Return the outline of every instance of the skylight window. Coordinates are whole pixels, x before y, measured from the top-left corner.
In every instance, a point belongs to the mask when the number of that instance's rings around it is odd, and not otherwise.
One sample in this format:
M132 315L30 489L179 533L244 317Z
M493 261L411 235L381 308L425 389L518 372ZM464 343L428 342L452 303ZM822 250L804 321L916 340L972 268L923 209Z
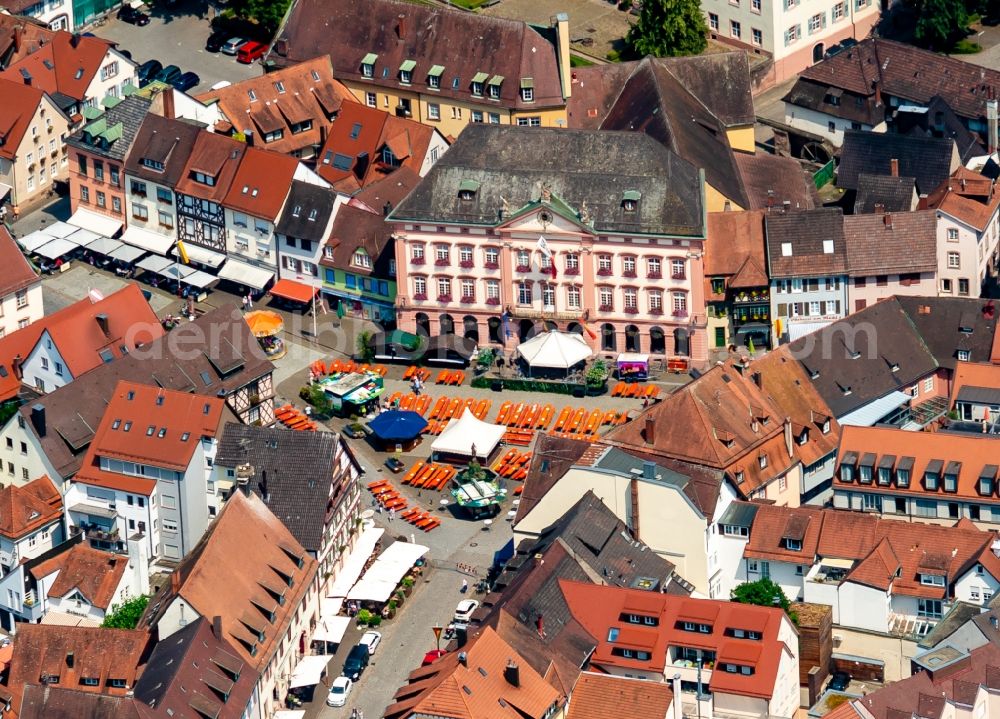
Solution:
M132 422L127 420L124 424L123 431L125 432L129 432L132 426Z
M311 72L311 76L314 81L319 82L321 78L319 74L316 70L312 70Z
M146 432L146 436L153 436L155 429L156 429L154 425L149 425Z
M286 92L283 83L284 82L278 81L274 83L275 88L279 94L283 94Z
M314 221L316 220L318 215L318 211L315 209L311 209L309 213L308 220L310 221Z
M184 442L188 441L190 434L189 432L183 432L181 436L181 441Z
M112 427L113 430L118 430L121 425L121 420L116 418L113 422Z
M344 171L349 170L353 161L351 157L337 152L334 156L332 164L334 168Z
M362 128L362 123L354 123L351 130L350 139L357 139L359 135Z
M167 430L166 428L160 428L158 435L157 433L158 438L163 438L166 436Z
M296 218L300 216L301 212L301 206L297 205L295 205L292 212L292 216Z
M249 91L248 89L248 95L251 102L255 101L258 99L254 90L250 89Z

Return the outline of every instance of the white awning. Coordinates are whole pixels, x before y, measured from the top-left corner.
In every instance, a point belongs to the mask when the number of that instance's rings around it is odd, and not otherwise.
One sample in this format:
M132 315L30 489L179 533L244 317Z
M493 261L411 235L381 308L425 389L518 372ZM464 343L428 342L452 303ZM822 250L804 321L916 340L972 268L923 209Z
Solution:
M341 598L346 596L361 574L377 543L384 533L384 529L370 526L361 533L354 548L340 569L336 571L336 575L333 584L328 592L328 597Z
M417 561L429 551L428 547L422 545L400 541L396 541L383 552L365 575L366 579L374 573L375 578L399 582L410 571Z
M894 391L871 402L837 419L841 426L854 426L869 427L874 425L891 412L895 410L910 400L911 396L903 391Z
M174 242L174 238L156 233L142 228L134 227L128 227L123 234L122 239L125 243L146 251L165 256Z
M65 238L52 239L47 243L36 249L35 253L45 258L53 260L57 258L61 257L78 248L77 244Z
M68 221L69 224L81 228L91 230L99 235L111 237L121 230L123 224L120 220L85 209L79 208Z
M76 243L81 246L85 246L103 236L91 230L83 229L81 228L67 236L67 239Z
M62 238L67 237L78 230L80 227L62 221L58 221L46 227L42 227L39 231L54 238Z
M828 567L846 569L852 568L856 560L840 558L833 558L823 557L820 561L821 564Z
M274 719L304 719L305 715L305 710L278 710L273 715Z
M107 256L125 245L120 241L105 237L98 237L84 246L88 251ZM74 235L71 239L76 239Z
M617 363L648 363L650 358L649 354L633 353L620 353L617 359Z
M322 674L333 657L328 655L313 655L303 657L295 668L290 679L289 688L291 689L319 684Z
M472 447L475 447L477 457L489 457L504 435L506 428L502 426L484 422L475 417L467 407L460 418L451 420L439 437L435 439L431 446L431 451L472 457Z
M218 278L205 272L196 270L182 279L184 283L198 288L203 289L218 281Z
M580 334L556 331L549 331L524 342L517 347L517 352L531 367L536 368L568 369L579 363L584 361L592 355L592 351Z
M53 236L41 231L36 231L17 239L17 242L25 252L32 253L38 248L54 240Z
M146 254L146 251L134 246L123 244L120 247L109 253L109 257L127 264L133 263L141 257Z
M362 578L351 590L347 597L348 600L365 601L369 601L381 603L388 601L399 582L386 581L386 580Z
M165 277L177 281L185 280L188 277L193 275L197 272L195 269L179 263L172 263L164 268L158 273Z
M834 320L827 320L815 322L804 321L798 322L788 322L787 329L789 337L789 341L794 341L806 335L821 329L831 324Z
M322 616L319 621L312 635L312 641L321 641L333 643L340 643L348 627L351 623L352 619L346 616Z
M4 183L0 183L0 202L6 199L7 195L11 192L13 188L9 185Z
M220 278L243 284L261 290L273 279L274 273L270 271L250 265L234 259L229 259L221 268L218 274Z
M190 261L216 268L220 266L226 259L226 255L195 245L185 242L184 249ZM178 248L174 247L169 254L180 259L180 254Z
M158 274L168 267L175 264L164 257L156 255L150 255L137 263L136 267L143 270Z

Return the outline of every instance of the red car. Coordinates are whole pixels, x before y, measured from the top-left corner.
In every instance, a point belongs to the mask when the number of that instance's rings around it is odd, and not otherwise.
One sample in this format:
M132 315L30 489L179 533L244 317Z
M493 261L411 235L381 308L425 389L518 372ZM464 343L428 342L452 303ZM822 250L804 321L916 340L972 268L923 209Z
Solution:
M265 55L269 49L269 45L254 41L250 41L239 48L237 55L237 61L244 64L249 64Z
M421 666L425 666L429 665L433 663L442 656L448 653L446 650L435 649L427 652L424 657Z

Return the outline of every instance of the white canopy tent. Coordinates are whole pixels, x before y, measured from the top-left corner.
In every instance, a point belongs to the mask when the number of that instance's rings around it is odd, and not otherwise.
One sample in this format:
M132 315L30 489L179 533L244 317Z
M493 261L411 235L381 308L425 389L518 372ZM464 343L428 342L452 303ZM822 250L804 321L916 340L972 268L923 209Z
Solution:
M305 715L305 710L278 710L273 715L274 719L304 719Z
M290 678L289 689L319 684L323 673L333 657L328 655L312 655L303 657L296 666Z
M190 261L216 268L220 266L226 259L226 254L217 252L192 244L184 243L183 247L187 256ZM181 259L180 249L176 247L169 251L170 255Z
M54 238L63 238L67 237L80 229L78 226L61 221L57 221L51 225L41 228L39 231Z
M193 275L196 271L195 269L179 263L172 263L158 272L159 274L169 279L179 281L184 280L185 282L187 277Z
M584 361L592 356L592 351L580 334L555 331L551 331L538 335L517 346L517 353L533 368L568 369Z
M321 616L321 617L311 637L312 641L322 641L332 643L340 643L344 635L352 620L351 617L335 615L337 616Z
M98 236L90 241L85 247L88 251L107 256L113 252L124 246L122 242L106 237ZM69 239L76 239L76 234ZM84 230L79 231L84 233Z
M417 561L429 551L428 547L419 544L397 541L385 550L376 560L347 596L349 600L384 602L390 598L393 592Z
M340 569L335 572L335 580L328 592L328 597L337 598L344 598L357 581L363 570L365 565L373 552L377 543L384 533L384 528L370 527L361 533L355 546Z
M219 271L219 277L225 279L261 290L274 278L274 272L261 268L253 266L235 259L228 259Z
M76 243L81 246L85 246L104 236L90 230L81 228L67 236L67 239Z
M41 231L35 231L18 239L17 242L25 252L32 253L40 247L52 241L54 238L53 236Z
M69 225L90 230L99 235L111 237L121 230L123 224L120 220L82 208L79 208L68 221Z
M126 243L140 249L160 255L164 257L174 242L174 238L166 236L138 227L127 227L122 236L122 240Z
M168 267L175 264L164 257L154 255L150 255L136 264L137 268L158 274Z
M431 448L433 453L452 454L472 458L474 446L476 457L488 458L500 442L506 430L503 426L493 424L477 419L467 407L460 418L451 420L438 438L433 441Z
M348 600L377 602L380 603L385 602L390 598L398 583L390 581L373 578L370 579L366 576L359 581L351 590L347 597Z
M79 246L71 240L64 238L52 239L47 243L35 249L34 253L51 260L61 257L78 248Z
M202 289L203 289L218 281L218 278L205 272L196 270L182 279L183 283Z
M146 251L128 244L124 244L118 248L109 253L108 256L123 263L130 264L134 262L145 255Z

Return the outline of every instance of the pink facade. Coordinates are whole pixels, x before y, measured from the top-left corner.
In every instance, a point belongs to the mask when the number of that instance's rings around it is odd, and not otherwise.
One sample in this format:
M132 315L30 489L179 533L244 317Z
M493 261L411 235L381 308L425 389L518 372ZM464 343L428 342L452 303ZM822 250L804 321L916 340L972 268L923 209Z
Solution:
M420 325L431 335L453 332L476 339L479 344L512 348L532 334L550 328L581 332L595 351L610 355L626 351L647 352L659 357L689 357L695 367L706 363L708 345L702 259L703 237L633 236L597 233L585 223L575 222L540 202L489 230L478 226L441 226L396 222L395 227L397 275L397 318L400 329L415 332ZM554 277L538 238L543 237L555 267ZM505 311L509 314L506 329L501 318Z
M852 277L848 285L848 312L855 312L886 298L893 296L935 296L937 292L937 272L923 272L922 273L896 274L862 277Z

